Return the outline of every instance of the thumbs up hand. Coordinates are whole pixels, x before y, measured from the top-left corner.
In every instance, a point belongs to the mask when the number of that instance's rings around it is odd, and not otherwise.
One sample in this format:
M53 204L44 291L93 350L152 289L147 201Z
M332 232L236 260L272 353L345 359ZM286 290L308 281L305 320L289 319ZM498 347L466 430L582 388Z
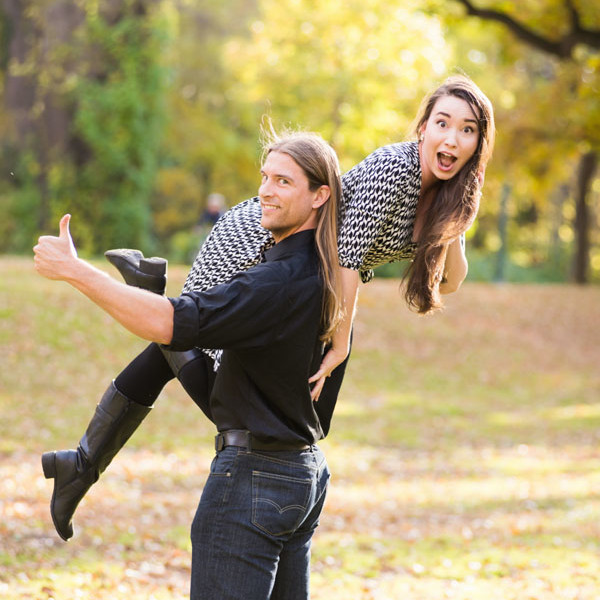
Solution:
M42 236L38 239L38 243L33 249L35 254L34 259L35 267L39 274L47 278L57 280L64 280L68 278L77 263L77 253L70 234L69 226L71 215L67 214L61 218L59 226L59 236Z

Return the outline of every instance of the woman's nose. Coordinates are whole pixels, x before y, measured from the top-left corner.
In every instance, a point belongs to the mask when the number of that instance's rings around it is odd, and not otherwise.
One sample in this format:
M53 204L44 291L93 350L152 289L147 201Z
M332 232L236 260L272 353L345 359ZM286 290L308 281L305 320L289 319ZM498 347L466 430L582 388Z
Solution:
M452 128L449 128L446 133L446 135L445 142L450 146L455 147L457 144L457 134L456 129Z

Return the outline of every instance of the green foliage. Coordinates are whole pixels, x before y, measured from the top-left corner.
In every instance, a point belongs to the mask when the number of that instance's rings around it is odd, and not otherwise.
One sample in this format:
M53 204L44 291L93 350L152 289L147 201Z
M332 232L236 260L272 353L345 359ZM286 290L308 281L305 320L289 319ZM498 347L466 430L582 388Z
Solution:
M73 92L77 107L74 123L75 131L91 157L83 166L75 171L73 179L74 188L72 201L84 225L94 226L91 230L90 250L95 251L121 245L145 246L148 241L149 197L154 184L158 151L163 123L163 110L164 68L159 61L164 43L158 18L141 19L138 15L125 13L116 24L110 23L90 10L84 27L80 33L81 47L93 60L79 78ZM98 59L101 65L101 73L95 73Z
M173 32L165 59L170 68L170 83L166 99L168 118L157 181L152 200L153 230L163 249L173 249L178 246L177 242L170 243L170 237L177 234L179 238L188 234L201 213L207 196L212 192L224 193L231 206L256 192L259 148L257 141L258 117L244 101L235 101L230 90L234 78L225 63L223 48L232 36L244 36L248 30L247 23L256 16L256 3L243 0L221 0L208 3L166 3L171 9L171 25Z
M7 181L0 181L0 201L4 214L4 218L0 220L0 252L7 252L11 251L26 252L30 251L39 234L37 215L41 205L40 192L36 184L36 162L31 153L24 153L19 156L16 163L9 158L10 149L6 147L0 155L0 159L10 165L10 176Z
M458 2L444 3L434 1L428 3L435 10L446 15L446 38L453 47L458 60L489 95L495 106L498 130L495 154L486 173L486 183L479 217L473 228L473 240L477 248L490 253L491 262L500 245L498 227L500 202L504 187L508 185L508 250L515 265L510 276L520 278L519 271L530 268L532 281L544 276L555 278L558 263L561 277L568 277L570 269L566 264L572 255L574 207L574 192L580 155L591 147L598 147L598 125L600 105L597 101L600 77L598 52L582 46L577 49L573 59L562 61L523 42L501 25L466 16ZM477 6L502 10L539 34L555 40L569 22L564 1L540 0L535 2L473 2ZM593 3L576 3L586 27L600 27L599 13L592 10ZM592 247L600 243L598 216L593 214L590 232ZM598 189L588 199L589 207L597 206ZM592 268L592 278L598 279L597 265Z
M131 1L109 7L90 0L78 3L71 12L79 17L59 25L60 11L49 1L23 9L23 28L30 28L33 34L23 39L24 56L11 61L11 85L31 104L14 107L18 126L8 130L2 149L5 158L14 159L10 152L18 156L14 170L20 172L6 190L8 205L6 232L11 234L6 242L7 248L21 250L32 229L49 233L60 215L72 211L83 235L79 245L87 251L97 252L110 246L130 244L143 246L149 239L149 197L153 187L164 116L164 90L165 68L161 61L165 40L165 30L160 13L141 10ZM23 197L30 212L24 216Z
M257 192L260 148L257 138L262 116L269 115L278 129L287 125L320 131L334 145L346 170L377 146L407 138L422 95L452 71L466 72L490 96L495 106L498 130L495 155L489 166L480 213L471 233L470 247L494 257L502 244L499 228L501 198L506 188L507 246L510 261L521 268L565 273L574 245L574 188L579 157L591 149L600 149L600 54L583 43L564 61L528 46L499 24L468 17L458 1L429 0L389 3L378 0L285 0L212 0L205 2L166 0L155 2L72 0L74 21L56 20L56 0L23 0L24 57L7 56L0 70L0 98L6 102L8 76L31 84L29 101L0 113L0 161L0 197L5 217L0 227L0 251L27 251L39 233L52 231L59 216L66 211L74 213L73 232L81 249L95 254L111 246L140 245L146 251L159 251L184 260L198 244L192 228L210 192L222 192L230 206ZM503 10L539 34L553 39L564 33L569 21L564 0L472 0L476 6ZM592 208L590 232L592 275L600 278L599 180L597 175L587 204ZM19 28L5 9L0 18L0 43L9 53ZM576 3L584 27L600 28L596 1ZM48 136L60 127L69 129L61 143L51 144ZM385 269L396 276L400 268L392 266ZM72 27L69 36L58 35Z
M271 0L262 0L260 18L251 24L251 39L232 39L225 49L233 77L231 90L237 99L253 103L257 114L266 113L272 116L276 127L289 124L319 131L334 144L340 155L343 167L349 168L378 146L406 137L422 96L447 70L451 60L438 19L419 13L417 2L391 8L388 2L373 0L356 2L300 0L284 4Z

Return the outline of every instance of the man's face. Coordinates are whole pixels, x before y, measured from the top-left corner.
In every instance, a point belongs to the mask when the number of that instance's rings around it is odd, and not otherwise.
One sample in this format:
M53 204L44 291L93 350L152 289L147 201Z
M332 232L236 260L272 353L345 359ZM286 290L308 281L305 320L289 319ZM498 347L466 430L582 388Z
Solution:
M286 237L301 230L315 228L317 224L317 209L322 203L323 189L327 190L326 185L313 192L309 190L308 180L303 170L288 154L272 151L268 155L261 169L262 180L258 193L260 200L262 212L261 225L271 231L277 243Z

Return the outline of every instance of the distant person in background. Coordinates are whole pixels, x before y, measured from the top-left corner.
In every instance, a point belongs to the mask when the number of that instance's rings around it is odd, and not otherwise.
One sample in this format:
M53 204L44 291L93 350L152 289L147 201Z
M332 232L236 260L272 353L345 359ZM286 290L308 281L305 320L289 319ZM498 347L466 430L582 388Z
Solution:
M192 231L186 238L189 243L189 247L186 253L185 262L193 261L210 232L221 216L225 215L226 207L226 200L224 195L217 193L210 193L207 198L205 206Z
M350 351L350 339L359 282L371 281L373 268L385 263L405 259L411 261L405 276L405 299L408 305L423 315L442 307L441 295L457 291L468 272L463 233L472 225L478 210L485 168L493 150L495 135L493 108L489 100L468 77L454 75L424 99L415 127L416 140L391 144L377 149L342 177L343 192L340 210L338 238L339 273L345 317L337 328L319 369L310 378L313 399L322 410L336 401L327 394L326 381L341 381ZM208 410L206 397L220 362L220 350L198 348L177 354L152 343L123 370L109 386L107 394L114 389L139 409L113 415L111 427L105 429L106 446L111 451L91 460L81 449L78 460L63 466L61 482L56 480L51 509L59 534L66 539L72 535L71 519L79 502L139 424L167 382L176 376L204 412ZM217 223L201 248L184 285L183 293L208 290L259 263L274 242L272 234L261 225L262 208L259 198L251 198L227 211ZM164 276L149 277L139 259L124 256L115 263L129 284L145 287L153 280L164 287ZM54 507L59 500L63 509L60 515L55 514ZM278 206L266 206L276 211Z
M202 228L207 228L210 230L215 225L218 220L225 212L226 207L225 198L222 194L216 193L212 193L207 197L206 206L200 217L197 225Z

